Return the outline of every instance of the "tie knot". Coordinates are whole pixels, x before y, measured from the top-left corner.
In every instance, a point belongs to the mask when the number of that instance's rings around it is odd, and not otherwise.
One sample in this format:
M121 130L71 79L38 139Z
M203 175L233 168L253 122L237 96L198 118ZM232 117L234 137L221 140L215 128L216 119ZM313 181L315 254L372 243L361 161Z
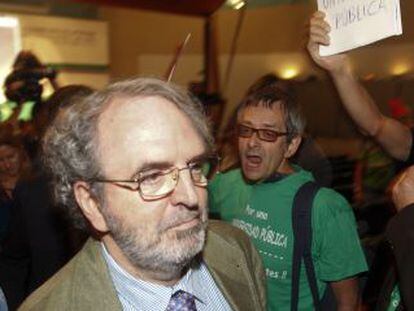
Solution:
M167 307L166 311L196 311L196 308L194 296L191 294L182 290L178 290L172 295L169 303Z

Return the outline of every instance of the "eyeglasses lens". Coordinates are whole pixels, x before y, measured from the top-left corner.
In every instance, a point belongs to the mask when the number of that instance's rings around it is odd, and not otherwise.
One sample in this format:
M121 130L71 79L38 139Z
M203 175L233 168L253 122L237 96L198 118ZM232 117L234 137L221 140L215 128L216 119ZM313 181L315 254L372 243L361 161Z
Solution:
M180 171L188 169L192 180L195 185L201 187L206 187L208 183L208 177L211 171L215 167L215 163L217 163L217 159L209 159L209 160L198 163L189 164L188 166L180 169L174 168L165 172L161 173L157 176L157 182L145 182L145 181L140 184L140 191L142 196L148 198L154 198L161 197L168 194L174 190L177 184L179 179Z

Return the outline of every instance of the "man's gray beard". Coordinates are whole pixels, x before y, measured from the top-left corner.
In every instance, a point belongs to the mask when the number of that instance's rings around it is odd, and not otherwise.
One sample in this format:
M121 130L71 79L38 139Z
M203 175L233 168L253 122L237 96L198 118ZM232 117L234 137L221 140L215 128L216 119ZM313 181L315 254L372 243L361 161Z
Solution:
M139 269L159 273L174 274L181 273L182 271L204 247L206 234L207 221L203 221L192 228L186 230L176 231L175 241L166 247L164 241L162 250L160 247L161 238L164 234L164 231L151 242L145 241L146 237L141 237L137 236L137 232L132 229L127 229L121 224L119 220L107 215L107 222L113 238L116 243L123 253L128 259L132 265ZM197 239L190 247L176 247L174 244L187 239Z

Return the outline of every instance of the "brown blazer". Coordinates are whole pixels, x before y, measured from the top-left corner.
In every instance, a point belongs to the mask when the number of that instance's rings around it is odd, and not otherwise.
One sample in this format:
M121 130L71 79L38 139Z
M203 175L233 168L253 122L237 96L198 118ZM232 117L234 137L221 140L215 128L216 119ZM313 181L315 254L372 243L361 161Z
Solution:
M100 246L98 241L90 239L79 253L64 267L30 296L18 310L37 310L41 311L56 310L90 311L95 310L107 311L122 310L122 306L118 298L105 262L100 250ZM204 260L217 285L220 289L233 309L238 311L265 310L266 304L265 275L260 257L247 236L240 230L230 225L217 221L210 221L207 237L207 242L203 254Z

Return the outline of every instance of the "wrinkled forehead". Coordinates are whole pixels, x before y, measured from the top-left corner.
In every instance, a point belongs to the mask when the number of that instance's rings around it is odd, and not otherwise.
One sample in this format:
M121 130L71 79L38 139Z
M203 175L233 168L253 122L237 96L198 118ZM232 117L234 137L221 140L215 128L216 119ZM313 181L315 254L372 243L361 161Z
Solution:
M240 108L237 115L237 119L238 123L245 122L260 125L272 124L274 125L285 126L286 121L285 118L285 111L284 106L282 101L278 101L271 104L264 102L257 102L251 103Z
M107 174L116 173L120 175L128 170L134 170L140 163L152 161L169 162L174 163L201 152L205 149L205 144L201 136L193 125L190 119L171 102L161 97L150 96L146 97L116 99L110 103L107 108L102 114L98 122L98 157L101 162L101 166Z

